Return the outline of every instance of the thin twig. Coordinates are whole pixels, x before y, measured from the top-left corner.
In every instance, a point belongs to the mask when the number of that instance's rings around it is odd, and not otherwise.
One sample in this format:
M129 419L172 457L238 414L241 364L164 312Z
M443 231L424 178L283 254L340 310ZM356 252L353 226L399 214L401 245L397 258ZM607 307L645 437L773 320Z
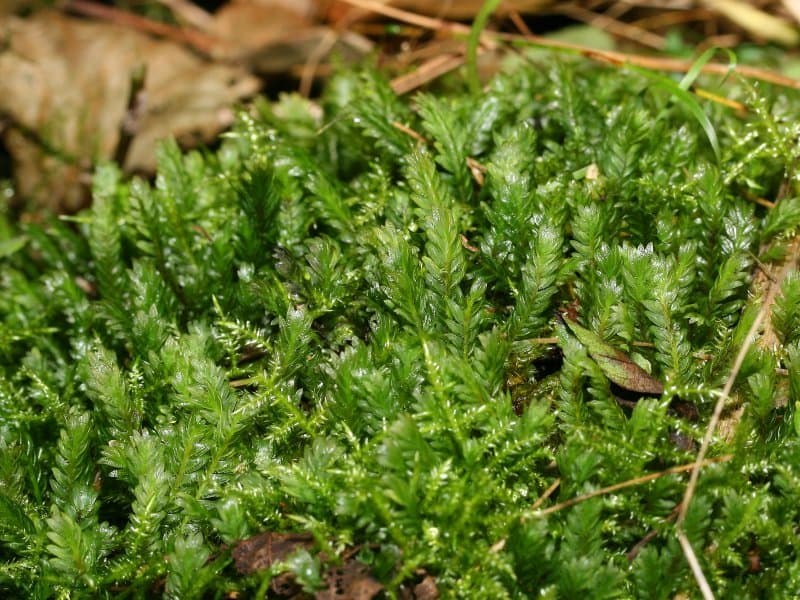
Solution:
M555 491L560 485L562 479L557 478L545 491L534 503L531 507L531 510L537 510Z
M606 15L593 12L577 4L567 3L557 6L558 12L596 27L607 31L612 34L632 40L642 45L659 50L663 50L666 44L664 38L651 32L630 24L619 21Z
M700 470L705 465L704 457L708 450L726 401L728 398L736 377L753 342L753 338L764 318L768 306L765 302L753 322L737 355L730 375L718 399L696 458L691 470L690 478L684 496L676 525L680 532L689 506L695 492Z
M743 116L747 113L747 107L743 104L735 100L729 99L704 89L695 87L693 89L694 93L698 96L717 103L726 106L735 110Z
M482 41L490 40L529 44L552 49L576 52L589 59L617 66L628 64L659 71L686 73L693 67L694 62L676 59L624 53L616 51L605 51L534 35L523 35L508 33L485 31L481 35ZM423 16L383 5L373 0L342 0L346 3L368 9L380 14L442 33L461 35L468 33L469 28L458 23ZM732 71L746 78L756 79L784 87L800 89L800 81L775 72L744 65L733 65L709 62L702 66L701 72L726 76ZM447 68L427 71L426 76L417 80L414 73L398 78L392 83L398 93L405 93L460 65L459 61L453 60Z
M629 64L659 71L686 73L692 68L694 62L669 58L625 53L616 51L599 50L565 42L544 38L540 36L523 36L515 34L501 33L494 33L497 39L511 42L532 44L543 47L573 51L593 60L621 66ZM735 65L711 62L702 65L701 72L713 74L724 75L734 72L744 77L755 79L794 89L800 89L800 80L794 79L775 72L739 64Z
M460 54L458 55L444 55L436 57L422 64L419 68L412 72L395 78L391 82L391 87L396 94L401 95L409 92L431 81L436 78L457 68L464 64L464 56Z
M181 43L187 43L203 54L208 55L219 43L219 39L202 32L186 28L181 28L148 19L120 9L103 5L85 0L70 0L64 6L65 10L107 21L128 27L139 31L174 40Z
M769 209L774 209L777 203L757 196L745 189L744 194L745 198Z
M696 463L690 463L669 468L663 471L642 476L623 482L595 490L586 494L572 498L568 500L542 510L533 511L529 516L538 518L570 507L588 500L592 498L651 481L671 474L675 474L690 471L695 467ZM726 462L732 459L734 455L725 455L718 457L704 460L701 466L706 466L718 463Z
M631 22L631 24L642 29L650 30L676 26L685 23L695 21L704 21L716 18L716 13L708 9L683 9L670 12L660 12Z
M626 555L626 557L630 563L636 558L644 547L658 535L658 530L654 529L647 533L640 541L636 543L630 551ZM677 516L680 504L677 504L670 513L664 520L665 524L674 520Z
M689 563L696 580L706 600L714 597L689 541L684 532L683 527L690 503L694 496L699 478L700 471L704 465L704 459L717 428L723 410L746 356L754 342L755 336L765 319L771 308L779 288L773 283L769 287L765 295L760 309L749 329L742 345L735 359L731 372L715 405L714 410L690 474L690 478L685 491L676 523L677 534L686 558ZM790 261L782 269L784 277L786 271L793 268L794 262Z
M120 126L120 137L114 153L114 162L121 165L125 164L132 143L140 128L142 119L146 110L146 96L145 91L146 65L144 64L135 68L131 74L126 113Z
M400 131L411 137L416 140L419 144L424 145L428 144L427 140L420 134L410 127L403 124L397 121L391 122L391 125Z
M322 59L329 53L336 43L338 39L338 33L333 30L328 30L321 38L314 48L309 54L304 64L298 90L300 95L304 97L309 97L315 76Z
M447 30L447 29L464 33L469 33L469 27L440 19L425 16L393 7L376 0L341 0L345 3L410 24L427 29L434 30Z
M521 34L529 36L533 34L525 22L522 18L518 11L513 10L509 12L509 16L512 22Z
M577 52L587 58L616 65L630 64L659 71L687 73L692 67L694 62L676 59L593 49L580 45L551 39L540 36L484 31L482 37L513 43L531 44L543 47ZM388 6L374 0L341 0L346 3L373 11L398 20L443 33L466 35L470 29L462 24L423 16ZM722 75L726 75L733 71L747 78L757 79L788 88L800 89L800 81L775 72L739 64L733 66L726 64L709 62L702 66L701 72Z
M678 539L703 596L704 600L714 600L714 595L703 572L695 553L688 538L681 528L678 532Z
M765 294L760 310L747 332L746 337L735 359L731 372L717 401L692 470L676 525L681 530L691 501L694 495L702 463L710 445L723 409L747 354L754 341L755 335L767 315L770 311L779 290L779 284L772 283ZM782 282L788 272L795 267L795 261L787 261L777 279Z

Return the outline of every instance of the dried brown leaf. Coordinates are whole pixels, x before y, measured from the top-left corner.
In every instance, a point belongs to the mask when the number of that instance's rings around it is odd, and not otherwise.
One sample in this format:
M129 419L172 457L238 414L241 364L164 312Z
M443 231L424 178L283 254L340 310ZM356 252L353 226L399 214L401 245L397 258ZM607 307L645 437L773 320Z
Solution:
M278 2L265 3L239 0L230 2L224 5L214 14L212 33L226 44L226 52L238 56L243 56L264 48L284 39L289 35L295 34L310 27L311 21L308 14L304 14L301 6L298 10L291 6Z
M120 138L120 130L126 115L132 75L140 66L146 66L145 101L138 130L131 142L125 168L150 172L155 168L155 141L171 136L208 142L232 121L229 105L256 92L260 82L241 68L210 63L176 43L158 40L112 23L90 22L45 10L26 19L10 18L0 23L0 34L6 42L0 55L0 111L10 123L3 135L15 164L15 177L18 193L36 204L58 210L73 210L81 206L88 171L97 160L111 158Z
M389 4L393 7L411 12L434 17L458 20L469 20L475 17L484 3L484 0L447 0L440 2L432 2L425 0L377 0L382 4ZM528 13L538 13L555 3L555 0L504 0L498 7L495 14L500 15L506 15L511 12ZM333 2L332 4L337 5L337 14L342 18L340 13L345 11L341 7L341 3Z
M622 352L609 344L595 333L581 326L576 322L564 316L563 321L571 331L586 348L590 356L598 365L608 379L627 390L643 393L661 395L664 390L663 384L649 374Z
M723 15L755 37L764 39L788 46L795 46L800 40L800 34L797 29L784 19L764 11L743 0L703 0L703 4Z
M318 25L313 17L323 8L308 0L297 2L286 0L235 0L224 5L213 17L213 26L210 32L219 42L211 52L215 58L227 61L234 60L260 73L281 73L303 64L312 56L317 63L333 54L349 59L356 59L371 51L373 47L368 39L350 31L336 31L329 27Z
M340 566L330 568L326 573L325 578L328 585L327 589L317 592L315 596L316 600L371 600L384 590L384 586L373 577L368 566L353 558L349 558Z
M435 579L430 575L426 575L421 582L414 587L414 596L415 600L436 600L439 598L439 594Z
M272 567L275 562L283 560L296 551L301 549L310 550L314 543L313 537L309 534L265 532L239 542L231 552L237 570L245 576ZM325 573L324 578L328 587L314 594L317 600L371 600L384 590L384 586L373 577L368 566L354 558L357 548L353 548L341 556L342 564L329 567ZM276 576L270 583L272 591L280 597L294 597L301 592L293 574L287 572ZM323 554L321 559L326 560Z
M237 570L244 575L248 575L260 570L268 569L277 561L283 560L298 549L310 549L313 545L313 537L309 534L264 532L239 542L232 551L232 556Z
M800 23L800 0L782 0L783 5L792 16L796 22Z

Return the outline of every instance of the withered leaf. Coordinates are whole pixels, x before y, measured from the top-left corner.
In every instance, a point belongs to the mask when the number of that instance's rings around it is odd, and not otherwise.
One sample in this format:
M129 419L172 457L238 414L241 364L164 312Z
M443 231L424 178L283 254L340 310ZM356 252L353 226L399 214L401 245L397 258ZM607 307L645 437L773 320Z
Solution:
M330 568L326 574L327 589L319 591L315 595L316 600L371 600L384 590L384 586L371 575L369 567L363 563L353 558L348 558L343 565Z
M245 575L270 568L274 563L285 559L294 552L301 549L310 550L314 543L314 538L309 534L264 532L239 542L231 552L237 570ZM329 566L323 576L328 587L317 592L314 596L317 600L371 600L383 591L384 587L372 574L368 566L354 558L358 548L354 548L340 556L341 564ZM291 571L273 577L270 587L274 595L284 598L295 598L302 594L302 590ZM319 556L325 563L327 559L323 553Z
M232 554L237 570L244 575L248 575L260 570L267 569L275 562L282 560L298 549L309 549L313 544L313 537L309 534L284 533L264 532L239 542L233 550Z
M646 394L661 395L664 390L663 384L652 376L630 359L627 355L609 344L595 333L581 326L576 322L566 317L562 317L563 321L579 341L585 346L590 357L595 361L606 376L614 383L627 390Z
M416 572L416 580L407 581L398 589L398 598L401 600L438 600L439 596L438 586L434 577L426 572L423 568Z
M421 582L414 587L414 596L415 600L437 600L439 597L438 588L435 579L430 575L426 575Z
M42 10L25 19L11 17L0 20L0 110L7 122L2 139L13 159L16 189L19 196L57 211L73 212L86 202L85 177L94 162L114 157L126 119L133 74L145 66L144 99L124 165L128 171L153 172L157 141L173 136L181 140L209 141L232 122L234 114L230 106L259 90L260 81L239 66L212 62L173 41L157 39L121 25L74 18L55 11Z

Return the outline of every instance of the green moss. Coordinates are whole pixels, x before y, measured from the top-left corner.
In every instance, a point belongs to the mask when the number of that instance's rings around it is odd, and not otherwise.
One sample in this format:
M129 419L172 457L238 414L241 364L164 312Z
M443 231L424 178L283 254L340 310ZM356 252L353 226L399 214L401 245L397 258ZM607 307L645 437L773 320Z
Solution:
M296 97L243 114L218 152L182 154L173 142L162 146L156 185L124 180L115 166L102 166L96 175L93 208L72 221L0 229L0 591L16 597L209 596L266 589L262 575L240 576L229 557L231 544L262 531L310 531L318 546L288 562L308 590L319 584L319 551L366 543L361 557L390 591L421 568L434 575L444 597L670 597L697 589L674 534L672 513L682 497L687 477L674 474L539 517L530 506L559 477L561 484L542 506L693 460L695 452L675 439L700 438L757 302L748 292L758 252L788 237L800 223L797 201L789 198L770 211L747 198L797 194L796 93L733 82L724 92L753 107L746 118L716 104L702 104L707 121L672 85L653 86L653 76L554 58L498 76L484 92L398 98L372 73L343 72L328 85L320 117ZM714 441L710 454L735 453L733 461L705 468L684 527L720 597L788 597L800 587L797 528L800 517L800 441L793 422L798 393L798 280L789 278L775 312L779 346L773 354L751 352L736 390L746 410L732 442ZM667 387L664 396L621 405L605 373L577 340L558 331L555 312L576 307L579 323L650 370ZM674 394L697 407L699 420L687 420L669 407ZM393 123L411 127L427 140L423 146ZM486 184L475 180L466 159L477 161ZM708 140L712 125L720 156Z

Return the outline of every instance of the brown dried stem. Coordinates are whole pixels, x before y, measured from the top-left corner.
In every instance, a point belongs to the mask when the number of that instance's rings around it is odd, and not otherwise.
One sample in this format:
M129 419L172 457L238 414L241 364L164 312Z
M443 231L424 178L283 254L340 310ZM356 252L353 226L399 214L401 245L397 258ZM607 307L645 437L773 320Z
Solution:
M583 495L575 497L542 510L536 510L528 515L532 518L538 518L565 509L593 498L599 496L615 492L619 490L649 482L668 475L687 472L695 468L697 462L672 467L662 471L642 476L606 487L598 489ZM718 457L707 459L702 461L701 466L706 466L718 463L726 462L732 459L734 455L724 455Z

